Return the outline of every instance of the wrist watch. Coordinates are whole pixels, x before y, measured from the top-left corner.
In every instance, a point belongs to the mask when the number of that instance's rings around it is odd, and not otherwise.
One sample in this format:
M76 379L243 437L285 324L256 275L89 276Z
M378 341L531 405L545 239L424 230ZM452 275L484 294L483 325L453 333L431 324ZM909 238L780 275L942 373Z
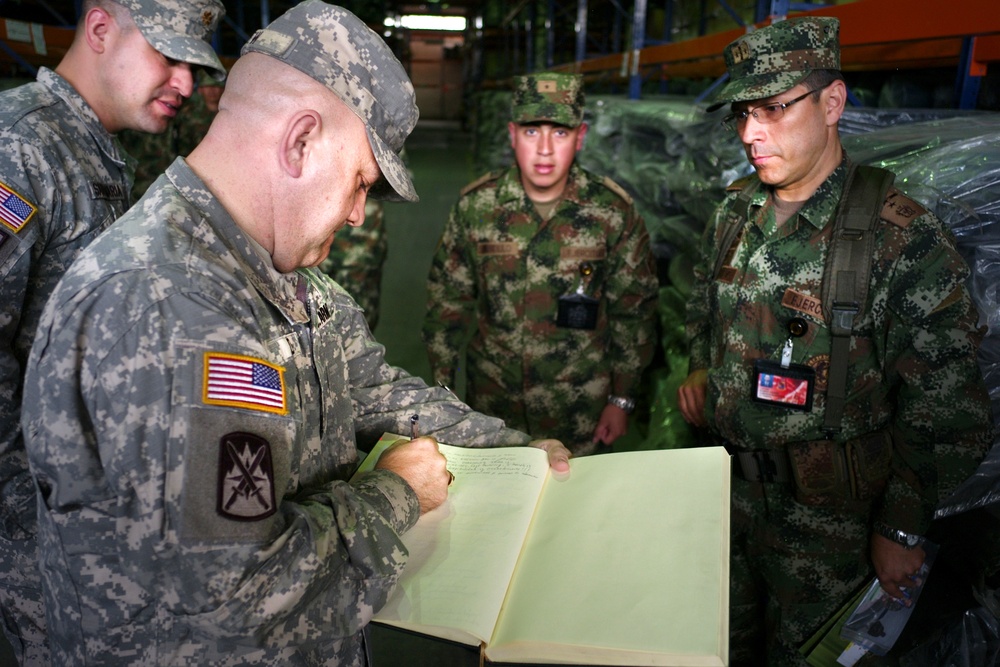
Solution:
M889 526L877 520L874 525L875 532L884 537L903 546L907 549L911 549L917 546L921 542L921 537Z
M608 404L613 405L623 410L627 414L631 414L635 408L635 400L632 398L622 397L613 395L609 395L607 400Z

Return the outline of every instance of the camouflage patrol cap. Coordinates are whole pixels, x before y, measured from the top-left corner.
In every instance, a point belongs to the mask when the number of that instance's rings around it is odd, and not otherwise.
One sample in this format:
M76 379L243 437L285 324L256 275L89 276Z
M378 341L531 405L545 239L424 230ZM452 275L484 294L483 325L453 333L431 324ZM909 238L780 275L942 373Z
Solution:
M402 66L382 39L348 10L316 0L307 0L290 9L264 29L258 31L242 49L242 54L256 52L270 56L301 71L327 87L365 123L368 139L383 176L368 195L377 199L416 202L418 198L405 165L399 155L405 140L416 124L418 117L414 88Z
M132 19L143 36L155 49L172 60L201 66L212 70L214 75L224 80L226 71L210 44L210 40L218 24L225 14L225 8L219 0L114 0L128 10Z
M545 72L515 77L512 110L512 122L519 124L538 122L549 122L570 127L577 127L583 121L584 104L583 77L578 74L571 74Z
M821 69L840 70L839 20L831 17L797 17L778 22L740 37L725 48L724 55L730 79L714 98L709 111L731 102L742 102L768 98L793 88L814 70Z

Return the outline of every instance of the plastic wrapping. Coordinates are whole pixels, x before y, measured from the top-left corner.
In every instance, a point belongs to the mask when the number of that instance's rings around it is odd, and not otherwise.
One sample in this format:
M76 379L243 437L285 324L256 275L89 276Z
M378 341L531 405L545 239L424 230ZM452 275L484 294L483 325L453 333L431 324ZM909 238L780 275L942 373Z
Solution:
M901 667L1000 667L1000 623L995 614L985 607L977 607L966 611L959 620L943 628L939 633L905 655L900 660Z

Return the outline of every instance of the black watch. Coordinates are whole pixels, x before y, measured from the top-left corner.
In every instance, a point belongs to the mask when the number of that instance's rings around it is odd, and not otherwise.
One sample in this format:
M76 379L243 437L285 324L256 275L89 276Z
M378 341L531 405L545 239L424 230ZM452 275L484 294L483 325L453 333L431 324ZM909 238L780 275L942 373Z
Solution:
M609 395L607 400L608 404L613 405L623 410L627 414L631 414L635 408L635 400L632 398Z
M874 525L874 529L876 533L908 549L913 549L920 543L921 537L889 526L877 520Z

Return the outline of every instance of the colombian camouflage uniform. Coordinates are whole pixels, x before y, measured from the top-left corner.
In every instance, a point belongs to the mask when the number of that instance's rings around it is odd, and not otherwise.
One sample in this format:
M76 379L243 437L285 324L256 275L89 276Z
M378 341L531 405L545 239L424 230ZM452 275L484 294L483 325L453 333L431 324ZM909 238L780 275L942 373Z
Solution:
M378 321L380 292L383 266L387 255L388 242L384 224L384 207L381 202L370 199L366 201L364 223L361 227L347 226L337 231L328 256L320 265L319 269L341 285L357 302L364 312L369 328L374 331Z
M179 159L134 208L81 256L54 294L42 322L26 380L25 434L31 463L46 502L40 521L45 585L56 664L231 665L364 665L361 629L386 600L407 558L399 536L419 518L417 497L396 474L379 470L347 483L358 462L356 439L403 431L415 411L425 431L443 441L479 446L526 444L528 437L468 408L445 392L384 363L384 348L374 341L354 300L317 270L278 274L265 251L241 231L201 180ZM249 376L231 381L229 393L216 383L243 369Z
M37 571L35 491L29 473L19 426L23 370L46 299L78 253L128 208L131 174L123 151L99 121L94 111L65 80L48 68L40 68L37 81L0 94L0 140L5 148L0 163L0 342L0 505L3 514L0 535L0 604L3 608L4 630L22 664L47 664L40 578Z
M489 174L466 187L452 211L431 268L424 337L436 381L454 387L460 352L470 330L475 330L468 346L467 401L479 411L503 417L509 425L535 435L561 439L577 456L594 451L593 432L609 395L636 396L641 372L653 355L657 282L646 229L627 194L609 179L596 177L573 164L564 194L549 220L542 220L523 188L518 167ZM597 324L593 331L556 326L558 298L575 293L583 280L584 293L600 301ZM580 275L584 264L594 271L587 278Z
M989 400L975 359L982 332L977 328L978 314L963 284L970 273L954 246L952 238L936 217L892 188L877 225L868 306L851 342L846 402L837 443L882 429L891 429L894 444L890 475L884 492L872 499L838 506L814 506L797 501L790 483L751 483L733 476L731 638L734 664L757 664L765 654L770 665L803 664L796 650L872 573L867 557L873 519L913 534L925 534L937 502L974 470L992 439ZM709 275L721 248L720 227L739 193L731 192L708 227L688 313L692 370L708 369L706 416L711 432L733 452L760 450L783 452L789 443L823 440L831 334L820 307L823 272L835 213L843 192L848 166L846 159L793 218L777 228L767 188L758 188L733 256L716 276ZM756 359L780 360L793 317L806 322L806 334L793 340L792 363L814 368L818 383L811 410L799 411L751 400L752 370ZM760 612L757 601L764 590L768 599L767 616L776 644L765 649L759 644Z

